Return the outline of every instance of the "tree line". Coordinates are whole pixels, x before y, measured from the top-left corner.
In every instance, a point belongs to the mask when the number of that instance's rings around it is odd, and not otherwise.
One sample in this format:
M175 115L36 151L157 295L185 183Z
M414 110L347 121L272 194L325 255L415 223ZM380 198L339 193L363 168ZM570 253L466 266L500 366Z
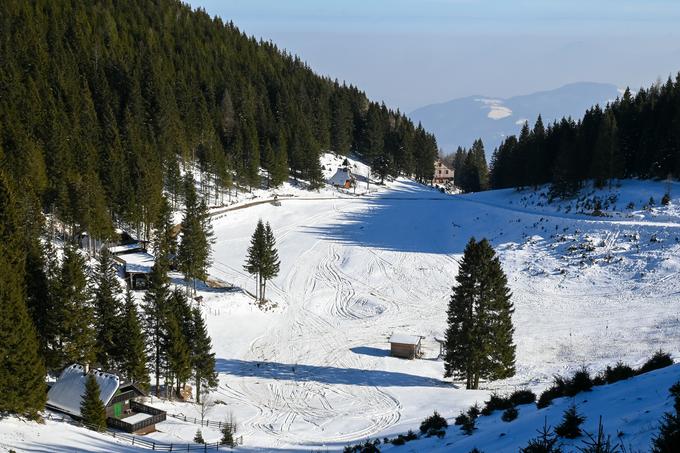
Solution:
M658 83L634 94L627 88L621 97L603 107L597 105L586 111L583 119L576 121L568 117L545 126L540 115L532 128L525 123L518 137L510 136L495 150L491 164L490 185L493 189L512 187L527 187L550 183L553 196L569 196L577 191L586 180L593 180L596 186L603 187L613 179L628 178L680 178L680 73L673 81L670 77L665 83Z
M140 311L131 291L121 288L112 254L104 247L93 264L87 263L84 255L74 244L66 243L61 257L46 237L44 219L38 206L25 203L25 198L18 194L9 177L0 170L0 267L0 412L35 414L44 407L46 398L45 377L47 371L57 371L72 363L85 363L120 372L122 377L149 389L149 372L155 375L156 395L160 393L162 378L167 392L178 392L190 379L196 383L196 399L200 400L202 387L216 385L215 360L210 337L199 308L191 306L185 289L171 287L168 275L174 254L204 257L203 262L195 258L186 268L185 279L199 278L209 259L205 252L186 240L188 231L182 233L183 241L177 244L168 200L162 199L161 215L154 223L152 245L157 256L150 278L150 290L145 294ZM191 223L201 210L189 203L185 209L183 225Z
M164 189L174 204L181 191L183 170L192 169L198 174L205 199L220 202L226 193L261 186L260 167L266 170L268 183L277 186L291 177L307 180L313 188L323 182L318 156L323 149L345 154L354 152L389 175L408 174L427 182L432 176L437 149L434 137L401 113L371 101L356 87L316 75L303 61L270 43L245 35L235 25L174 0L149 2L101 0L8 0L0 3L0 28L7 39L0 40L0 165L21 191L30 191L45 211L55 213L77 232L86 231L97 239L107 238L121 222L136 228L146 237L159 210Z
M448 156L445 160L454 169L454 185L465 192L477 192L489 189L489 172L483 143L481 139L476 139L469 150L459 146L457 150L453 155Z

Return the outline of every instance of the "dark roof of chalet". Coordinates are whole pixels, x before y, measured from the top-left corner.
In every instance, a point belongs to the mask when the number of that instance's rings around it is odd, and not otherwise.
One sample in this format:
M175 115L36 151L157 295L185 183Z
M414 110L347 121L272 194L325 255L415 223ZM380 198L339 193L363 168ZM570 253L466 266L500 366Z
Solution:
M111 399L117 392L121 381L117 375L96 370L92 370L87 373L82 365L76 364L72 364L63 370L58 380L53 384L48 392L47 406L75 416L80 417L80 406L82 398L85 392L85 386L88 375L93 375L100 389L100 400L107 406Z
M124 381L115 373L98 370L91 370L85 374L85 368L79 364L72 364L63 370L58 380L51 385L48 394L47 406L65 413L79 417L80 415L80 404L85 391L85 384L88 375L93 375L100 388L100 398L106 407L112 399L119 391L133 391L140 396L146 396L146 393L133 382Z
M155 261L154 256L146 252L134 252L115 256L114 260L125 265L125 272L132 274L150 274Z

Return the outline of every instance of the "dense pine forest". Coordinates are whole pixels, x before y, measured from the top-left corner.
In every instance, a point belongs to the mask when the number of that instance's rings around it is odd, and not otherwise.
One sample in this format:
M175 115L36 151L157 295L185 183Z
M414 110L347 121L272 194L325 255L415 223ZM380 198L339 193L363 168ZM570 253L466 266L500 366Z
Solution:
M121 375L147 388L152 371L157 395L162 381L177 391L190 379L197 384L197 399L201 397L201 387L215 384L214 357L202 316L183 290L173 290L168 275L172 258L187 282L187 294L198 279L204 280L210 259L211 232L206 206L223 201L225 192L251 190L265 183L260 170L265 168L267 184L277 186L293 177L312 189L324 183L319 158L323 150L355 154L370 164L379 176L406 174L422 181L431 179L437 148L433 136L401 114L369 100L359 89L314 74L304 62L271 44L246 36L234 26L175 1L11 0L0 2L0 264L0 413L36 414L45 405L45 374L77 361L120 371ZM114 240L116 228L121 226L150 241L156 260L145 297L138 309L131 293L119 285L111 257L105 250L89 261L69 240L83 233L101 241ZM50 232L55 221L67 232L63 253L53 248ZM181 242L177 243L172 211L183 210Z
M323 149L345 154L353 152L390 175L407 174L424 181L431 178L437 150L434 138L399 112L373 102L353 86L317 76L304 62L271 44L247 36L236 27L173 0L142 1L8 0L0 5L0 152L0 164L20 193L29 192L43 210L55 213L79 231L87 231L96 238L105 238L118 223L148 227L157 216L163 189L176 200L182 189L181 174L187 163L200 170L205 194L219 198L223 190L244 189L260 186L259 167L267 169L275 186L290 177L301 178L313 187L323 182L318 157Z
M524 187L552 183L552 196L569 196L579 189L585 180L593 180L600 188L615 178L680 178L680 73L674 81L669 78L666 83L659 83L634 94L628 89L617 99L603 108L596 106L588 110L580 121L565 118L546 127L540 117L532 128L525 124L518 137L510 136L496 149L491 163L490 188Z

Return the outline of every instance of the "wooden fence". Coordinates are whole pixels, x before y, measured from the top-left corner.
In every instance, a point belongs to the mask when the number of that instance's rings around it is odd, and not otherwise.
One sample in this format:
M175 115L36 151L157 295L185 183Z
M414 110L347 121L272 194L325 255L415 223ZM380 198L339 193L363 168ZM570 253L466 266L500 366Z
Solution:
M86 424L68 417L62 416L56 416L48 413L46 419L55 420L69 423L78 426L94 430L117 439L129 442L131 445L156 451L171 452L209 451L218 450L223 446L228 447L218 442L201 444L193 443L165 443L151 440L130 434L107 429L99 430L96 426ZM239 443L242 444L242 436Z
M219 421L201 420L200 418L192 417L188 417L182 414L175 414L167 413L167 416L181 420L189 423L196 424L201 426L212 427L216 428L221 429L226 426L230 426L232 431L235 432L235 424L233 423Z
M137 446L157 451L177 452L188 451L207 451L218 450L221 445L219 442L202 444L180 443L162 443L146 439L136 436L130 434L112 431L107 431L106 433L117 439L122 439L130 442L133 446Z

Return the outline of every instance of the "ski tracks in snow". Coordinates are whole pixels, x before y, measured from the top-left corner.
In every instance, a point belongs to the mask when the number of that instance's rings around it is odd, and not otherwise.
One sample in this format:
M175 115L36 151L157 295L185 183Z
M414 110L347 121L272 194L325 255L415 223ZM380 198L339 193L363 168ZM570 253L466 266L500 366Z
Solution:
M398 310L397 304L380 294L379 289L351 277L341 270L343 245L317 239L299 256L280 282L280 286L270 285L285 307L275 327L251 343L246 360L261 364L253 370L257 375L220 385L219 392L230 400L255 408L256 414L242 422L244 434L256 437L268 436L275 445L305 444L310 445L358 440L384 430L399 421L401 405L397 399L362 376L360 383L354 383L347 369L360 374L365 367L360 356L350 351L349 347L362 342L353 335L362 328L371 329L371 317L380 315L385 309ZM331 215L342 215L334 201L332 214L325 211L306 219L305 228ZM276 241L281 245L289 236L300 232L300 224L279 230ZM385 263L374 253L368 265L376 272L385 272ZM326 430L327 425L338 420L345 420L341 429ZM219 262L220 267L236 273L236 269ZM337 377L338 372L348 377Z

